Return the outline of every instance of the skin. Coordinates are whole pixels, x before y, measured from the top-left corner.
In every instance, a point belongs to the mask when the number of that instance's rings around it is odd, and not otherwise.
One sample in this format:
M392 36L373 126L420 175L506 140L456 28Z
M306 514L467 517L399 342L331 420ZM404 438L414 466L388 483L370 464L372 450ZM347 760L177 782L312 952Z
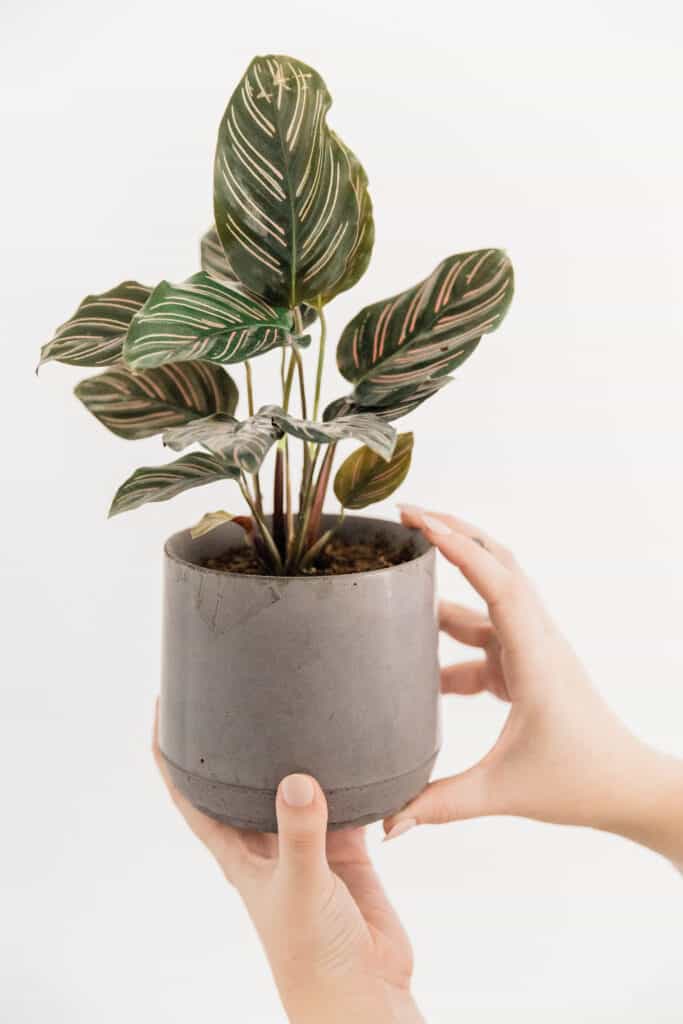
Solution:
M587 826L616 833L661 853L679 867L683 864L683 762L651 749L630 733L602 700L575 654L543 606L533 586L509 550L476 527L458 518L404 505L401 518L405 525L420 528L446 559L458 568L487 605L488 615L447 601L440 604L440 628L464 645L481 651L478 658L442 668L442 692L468 695L485 691L510 704L510 712L497 742L481 761L462 774L433 782L401 812L385 821L385 831L393 837L418 824L438 824L486 815L515 815L552 823Z
M372 1024L410 1024L423 1021L409 992L413 963L411 944L382 888L368 856L362 828L327 833L327 804L317 781L307 776L290 776L280 784L276 801L279 835L238 830L202 814L173 786L159 750L157 725L155 721L153 754L171 797L192 831L213 855L228 881L238 889L263 945L287 1016L293 1024L346 1024L350 1021ZM288 786L299 800L310 794L310 802L296 807L287 802Z
M402 522L420 529L486 602L487 614L446 601L440 605L441 629L464 645L481 651L478 658L442 668L442 692L469 695L487 691L511 706L501 736L483 759L464 773L435 781L404 809L384 822L386 838L393 839L419 824L438 824L492 814L522 816L547 822L585 826L617 833L660 853L680 868L683 864L683 762L651 750L623 726L596 692L579 660L550 617L511 552L482 531L458 518L403 506ZM276 801L278 836L238 830L199 813L173 786L160 753L155 725L153 753L172 799L190 827L216 859L227 879L238 889L264 946L285 1011L292 1024L348 1024L412 1024L423 1021L409 991L413 964L410 942L386 896L367 854L362 829L326 833L327 807L321 788L310 776L290 776L280 784Z

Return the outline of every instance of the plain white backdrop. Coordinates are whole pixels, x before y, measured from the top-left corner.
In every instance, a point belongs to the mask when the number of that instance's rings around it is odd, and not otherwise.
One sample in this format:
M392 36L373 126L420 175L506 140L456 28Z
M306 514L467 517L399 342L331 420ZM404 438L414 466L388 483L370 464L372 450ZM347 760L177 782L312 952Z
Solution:
M329 308L333 338L359 307L418 281L447 253L490 245L508 248L517 269L517 295L504 328L485 340L451 386L405 422L416 434L415 462L400 498L469 517L515 549L613 707L639 735L661 748L683 756L683 493L681 463L683 348L680 6L672 2L437 2L245 3L6 1L0 15L2 178L0 217L2 356L2 786L0 1018L8 1024L116 1024L123 1019L174 1024L200 1020L254 1022L283 1020L256 938L238 899L175 814L156 776L147 747L159 672L160 547L166 535L233 499L214 486L107 522L105 512L114 489L137 465L165 460L158 439L130 444L106 433L69 394L84 372L54 365L33 376L39 347L86 293L106 289L125 278L179 280L198 268L197 239L211 222L211 166L218 119L237 80L254 53L287 52L318 67L335 98L329 121L361 158L369 174L378 231L373 260L364 279ZM384 881L415 943L417 997L429 1021L674 1021L683 1018L683 881L665 861L614 837L514 820L491 819L417 831L383 848L375 825L369 839ZM486 752L501 726L505 710L488 697L448 700L439 775L459 770ZM275 400L276 361L257 364L257 402ZM443 566L441 591L466 600L465 584ZM326 398L343 393L330 345ZM463 657L451 644L443 657Z

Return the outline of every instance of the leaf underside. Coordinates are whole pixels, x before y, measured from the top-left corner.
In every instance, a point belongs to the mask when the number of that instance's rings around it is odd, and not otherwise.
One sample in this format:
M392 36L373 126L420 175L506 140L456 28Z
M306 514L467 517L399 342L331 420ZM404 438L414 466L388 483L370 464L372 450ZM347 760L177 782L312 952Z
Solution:
M380 406L365 405L355 402L353 396L337 399L330 403L326 408L323 415L323 421L331 421L350 414L369 413L389 422L396 420L414 411L426 400L454 380L449 376L444 376L432 381L426 381L415 388L397 392L392 395L388 404Z
M138 312L150 296L152 289L133 281L125 281L105 293L87 296L81 303L73 316L58 328L53 339L41 349L40 365L53 360L72 365L97 367L112 365L122 360L123 341L134 314Z
M223 479L236 479L240 473L215 454L198 452L186 455L177 460L166 465L154 467L142 467L134 472L121 486L115 494L109 512L110 516L134 509L146 503L166 500L186 490Z
M140 439L160 433L167 429L215 413L234 414L238 400L238 392L234 381L223 368L209 363L172 363L162 367L134 373L122 364L103 373L80 382L75 389L75 393L89 411L109 430L125 439Z
M511 301L513 292L513 271L509 258L502 250L488 249L451 256L442 261L427 279L399 294L364 308L344 329L337 350L338 367L343 376L354 385L352 401L362 407L388 407L408 402L418 388L430 386L454 370L473 352L481 337L499 326Z
M372 415L358 415L342 417L330 423L302 420L292 416L277 405L263 406L254 416L241 422L230 416L214 415L168 430L164 435L164 443L177 452L196 442L213 452L217 452L249 473L256 473L272 445L285 433L307 442L318 444L334 444L350 437L364 442L383 459L390 459L396 440L396 431L384 421Z
M234 363L244 361L288 342L292 326L292 315L288 310L276 309L260 298L247 292L239 286L218 280L201 271L182 284L174 285L164 281L155 288L146 304L133 319L124 344L124 356L128 364L135 369L153 368L167 363L200 360L222 363Z
M384 461L366 446L355 451L346 459L337 472L334 483L334 493L344 508L358 510L388 497L398 488L405 478L410 466L413 444L413 433L405 433L398 436L393 456L388 462Z
M383 459L389 459L393 452L396 439L396 431L385 422L371 414L360 414L341 416L329 423L299 419L284 411L281 407L272 405L260 409L258 414L270 416L273 421L282 431L303 441L319 444L333 444L346 439L354 439L362 441Z
M230 266L245 285L272 302L292 308L302 302L326 301L355 284L367 267L375 236L366 175L356 157L326 125L326 114L332 102L324 82L314 69L290 57L270 55L254 58L232 96L220 124L214 167L214 211L217 230Z

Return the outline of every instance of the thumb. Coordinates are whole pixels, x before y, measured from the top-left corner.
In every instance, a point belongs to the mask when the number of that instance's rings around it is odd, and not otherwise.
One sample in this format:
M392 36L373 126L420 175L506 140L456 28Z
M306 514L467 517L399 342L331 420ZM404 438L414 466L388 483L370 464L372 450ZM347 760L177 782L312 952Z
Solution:
M480 762L461 774L441 779L429 784L418 796L399 812L384 820L385 841L395 838L419 824L442 824L453 821L483 816L493 813L488 791L486 766Z
M326 848L327 806L323 792L318 784L312 777L301 774L292 774L282 780L277 792L276 809L278 824L278 864L294 884L301 884L306 887L323 872L327 873Z

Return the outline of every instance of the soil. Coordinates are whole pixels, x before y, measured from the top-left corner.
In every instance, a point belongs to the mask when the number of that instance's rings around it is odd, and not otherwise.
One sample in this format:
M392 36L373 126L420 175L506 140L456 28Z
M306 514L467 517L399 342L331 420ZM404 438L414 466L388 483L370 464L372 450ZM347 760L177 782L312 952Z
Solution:
M370 571L386 568L411 560L415 554L413 546L409 543L399 547L390 544L379 535L370 541L349 543L340 538L331 539L319 556L314 564L296 575L306 576L337 575ZM271 575L270 571L265 570L253 549L245 545L244 547L229 549L221 555L206 560L202 563L205 568L233 573L253 575Z

